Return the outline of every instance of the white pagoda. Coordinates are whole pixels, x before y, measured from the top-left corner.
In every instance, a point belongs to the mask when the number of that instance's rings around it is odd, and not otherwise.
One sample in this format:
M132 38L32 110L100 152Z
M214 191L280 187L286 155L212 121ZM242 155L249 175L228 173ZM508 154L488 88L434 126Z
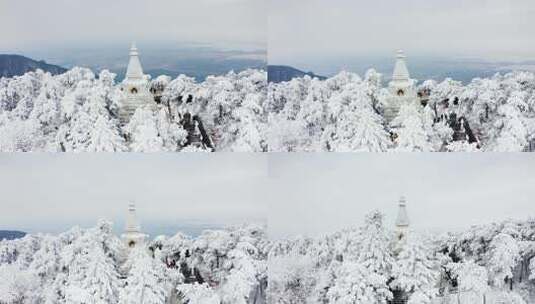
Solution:
M133 248L139 245L144 243L148 236L142 233L140 225L137 219L136 212L136 208L134 203L130 203L128 209L126 221L125 230L122 236L123 241L124 241L128 248Z
M405 240L409 231L409 224L410 224L406 208L406 201L405 197L401 196L399 200L398 211L398 212L395 224L395 229L396 239L399 243L400 242Z
M392 96L388 99L388 103L385 108L384 115L387 122L390 123L397 115L402 104L407 103L417 103L418 101L414 81L410 77L408 69L405 60L405 56L403 51L399 50L396 57L396 61L393 73L392 79L389 84L389 90Z
M130 51L130 58L125 77L122 83L121 88L124 94L121 106L119 110L119 116L122 123L126 124L134 113L138 107L140 107L148 105L152 107L156 106L153 98L149 90L149 76L143 74L143 70L139 58L139 53L135 43L132 43Z

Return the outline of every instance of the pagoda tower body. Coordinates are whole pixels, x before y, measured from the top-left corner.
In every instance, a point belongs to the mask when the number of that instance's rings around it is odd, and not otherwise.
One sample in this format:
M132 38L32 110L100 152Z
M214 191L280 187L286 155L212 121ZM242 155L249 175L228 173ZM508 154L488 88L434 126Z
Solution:
M392 79L389 84L389 90L392 96L388 100L387 106L385 108L384 115L387 122L390 123L397 115L401 106L406 103L417 103L418 99L414 85L414 81L410 79L410 75L405 60L406 57L402 50L398 50L396 58L396 61L392 77Z
M128 209L126 221L125 230L122 236L123 241L124 241L128 248L133 248L143 244L147 238L147 235L141 232L141 228L137 219L135 203L130 203Z
M398 208L398 212L395 224L395 230L396 238L397 242L402 242L406 239L409 232L409 224L410 224L406 208L406 199L402 196L399 201Z
M121 123L126 124L130 119L136 110L137 108L145 106L155 107L156 105L152 96L149 90L149 77L143 74L143 70L139 58L139 53L135 43L133 43L130 50L130 58L125 77L122 83L121 88L124 94L119 112L119 116Z

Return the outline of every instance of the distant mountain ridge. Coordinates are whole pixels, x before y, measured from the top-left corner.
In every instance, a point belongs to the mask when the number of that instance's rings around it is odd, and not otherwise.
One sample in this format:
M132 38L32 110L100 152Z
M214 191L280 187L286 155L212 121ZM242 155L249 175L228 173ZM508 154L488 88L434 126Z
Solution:
M305 72L297 69L290 66L278 65L268 65L268 82L278 83L281 82L289 81L294 78L302 77L307 75L313 78L317 78L323 80L327 77L317 75L311 72Z
M51 74L55 75L63 73L68 70L64 68L56 65L49 64L42 60L41 61L37 61L27 57L19 55L7 54L0 54L0 77L8 77L19 76L31 71L36 71L34 70L40 69Z
M7 230L0 230L0 240L5 240L3 239L10 240L21 238L25 236L26 234L26 233L21 231Z

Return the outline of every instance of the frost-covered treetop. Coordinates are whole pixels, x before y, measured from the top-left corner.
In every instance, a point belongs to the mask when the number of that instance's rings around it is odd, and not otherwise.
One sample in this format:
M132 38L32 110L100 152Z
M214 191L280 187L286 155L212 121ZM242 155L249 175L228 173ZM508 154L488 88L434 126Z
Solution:
M77 227L58 235L30 234L20 239L0 242L0 303L20 303L24 304L39 303L126 303L165 304L174 299L194 303L211 303L217 299L217 304L252 303L263 303L267 281L267 251L269 247L263 226L247 225L203 232L199 237L191 238L179 233L171 237L158 237L144 246L138 246L131 250L112 232L112 223L100 220L95 227L84 229Z
M121 84L115 84L115 75L105 70L96 75L89 69L76 67L60 75L53 76L40 70L11 78L1 78L0 83L0 151L102 152L127 151L148 152L171 151L266 151L267 117L264 107L266 98L267 74L261 70L247 70L237 73L231 72L222 76L211 76L199 83L183 74L174 79L163 75L149 82L148 93L154 99L156 107L138 107L126 123L119 122L119 113L125 103L125 92L121 90Z
M295 78L288 82L267 84L266 71L252 69L220 76L211 76L201 83L183 74L174 79L162 74L149 82L149 89L157 105L156 109L139 107L125 126L117 119L124 95L114 80L115 75L105 70L97 75L85 68L74 68L56 77L40 71L0 80L0 151L134 151L145 152L168 151L347 151L381 152L390 151L530 151L535 149L535 76L530 72L514 72L486 78L476 78L466 85L448 78L442 81L425 80L416 88L419 94L416 101L401 107L392 121L385 119L385 112L394 93L382 84L380 73L370 69L362 78L355 73L343 72L324 80L309 77Z
M367 72L364 79L353 73L342 72L325 80L313 79L307 76L286 82L271 84L268 89L267 108L269 112L269 137L268 150L273 151L460 151L523 151L535 149L535 75L531 72L513 72L505 74L497 74L489 78L476 78L466 85L448 78L442 81L424 80L416 88L418 95L412 107L403 106L391 123L385 117L389 102L395 96L382 84L380 75L373 69Z

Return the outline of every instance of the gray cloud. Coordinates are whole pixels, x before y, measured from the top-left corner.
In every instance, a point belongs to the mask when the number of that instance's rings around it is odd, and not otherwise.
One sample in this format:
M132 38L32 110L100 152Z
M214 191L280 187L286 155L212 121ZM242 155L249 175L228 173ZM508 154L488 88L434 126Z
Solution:
M180 225L188 221L214 222L221 224L227 223L265 221L266 215L264 195L267 172L265 155L249 154L121 154L4 154L0 158L0 182L2 193L0 200L0 229L18 229L34 231L61 231L75 224L92 225L100 218L106 218L119 223L123 221L129 200L134 200L138 206L140 219L146 226L160 223Z
M94 0L90 1L78 0L56 0L38 1L22 0L18 1L0 0L0 49L12 50L17 48L40 47L52 45L67 47L80 44L95 43L95 48L102 44L135 40L164 41L188 41L210 43L229 43L244 42L265 43L267 22L266 9L266 0L156 0L152 1L140 0Z
M98 218L108 218L119 224L124 220L125 210L130 199L137 203L142 224L146 227L166 226L175 227L197 221L207 223L267 222L270 234L274 237L292 236L297 234L318 235L362 223L365 214L377 208L386 214L388 224L392 226L397 210L397 202L400 195L406 195L411 224L415 229L456 230L479 224L510 218L524 219L535 214L535 171L535 154L523 153L465 153L445 154L441 153L385 154L364 153L360 154L292 153L252 154L240 153L218 154L10 154L4 153L0 158L0 229L19 229L35 232L61 231L75 224L93 225Z
M397 49L403 48L410 54L421 54L450 56L477 56L491 59L532 58L535 51L535 2L528 0L414 0L394 1L388 0L366 1L342 0L271 0L270 5L268 51L270 63L287 63L328 60L340 56L368 56L385 55L392 56Z
M269 210L269 231L272 236L279 237L299 235L318 235L361 224L366 213L376 209L386 213L388 225L393 225L397 211L397 203L400 195L406 196L411 224L414 229L440 231L461 229L476 224L483 224L508 218L524 219L535 216L535 171L535 155L529 154L462 153L454 154L428 153L398 154L347 154L277 154L270 157L270 172L274 190Z

